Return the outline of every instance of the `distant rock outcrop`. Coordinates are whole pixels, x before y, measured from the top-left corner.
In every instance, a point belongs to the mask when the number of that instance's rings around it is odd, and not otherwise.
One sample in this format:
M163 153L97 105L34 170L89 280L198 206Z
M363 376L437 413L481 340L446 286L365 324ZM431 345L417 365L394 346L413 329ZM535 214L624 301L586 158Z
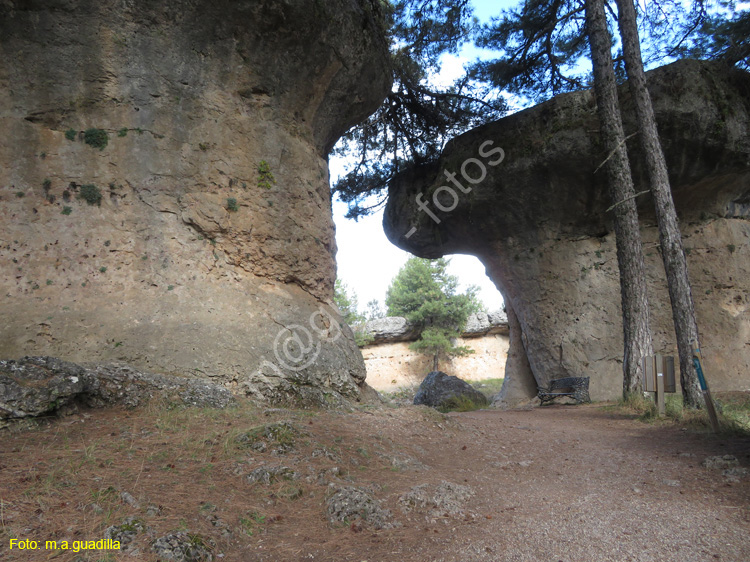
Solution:
M618 269L608 193L599 166L607 155L602 153L593 92L564 94L537 106L467 132L448 143L439 161L405 176L391 187L384 219L385 232L393 243L422 257L433 258L456 252L477 255L504 296L509 315L514 314L518 321L510 324L512 353L506 368L506 383L514 377L532 377L503 395L502 402L509 405L532 397L537 385L568 376L590 376L593 400L619 397L622 386L622 331ZM718 64L685 60L648 73L649 87L669 168L675 202L680 215L707 371L713 390L745 389L750 382L750 214L750 74ZM676 355L670 306L649 193L638 196L649 280L655 350ZM637 193L648 190L636 137L628 142ZM633 106L626 85L619 90L627 134L635 132Z
M0 47L4 54L0 72L0 215L0 294L0 359L43 354L80 362L118 361L159 372L204 377L259 398L322 405L361 398L366 370L352 335L332 307L336 249L326 154L342 133L377 107L390 88L391 74L380 3L373 0L289 1L175 0L169 2L102 0L95 2L3 0L0 4Z
M365 330L372 338L374 344L389 342L414 341L419 337L419 331L403 317L394 316L370 320L366 324ZM505 311L499 310L488 313L482 312L470 315L462 334L463 338L477 337L491 334L508 333L508 320Z

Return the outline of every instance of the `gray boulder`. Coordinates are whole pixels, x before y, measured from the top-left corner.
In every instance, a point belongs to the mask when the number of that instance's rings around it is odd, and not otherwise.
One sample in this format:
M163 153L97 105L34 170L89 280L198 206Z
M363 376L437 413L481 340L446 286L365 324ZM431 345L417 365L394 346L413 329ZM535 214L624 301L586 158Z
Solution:
M234 398L230 391L224 387L199 379L160 375L134 369L128 365L105 364L86 367L51 357L25 357L17 361L11 360L0 361L0 422L60 412L77 404L93 407L101 407L117 404L133 407L140 405L153 397L164 397L186 405L206 407L225 407L234 403Z
M506 313L502 310L498 310L488 313L484 312L480 312L470 315L467 320L466 325L462 333L462 337L477 337L489 334L502 333L508 333L508 322Z
M425 405L440 409L453 409L460 405L462 401L469 400L479 406L488 406L488 400L483 394L461 379L455 376L451 376L441 371L432 371L422 382L414 398L414 405Z
M419 337L419 330L404 317L394 316L370 320L366 324L366 331L373 339L373 343L413 341ZM508 323L507 314L502 309L488 313L480 312L469 316L465 327L462 333L462 337L477 337L489 334L502 333L508 333Z
M373 338L374 343L387 342L407 341L414 340L418 336L418 332L412 324L411 324L403 317L393 316L395 317L387 317L371 320L366 323L366 330Z

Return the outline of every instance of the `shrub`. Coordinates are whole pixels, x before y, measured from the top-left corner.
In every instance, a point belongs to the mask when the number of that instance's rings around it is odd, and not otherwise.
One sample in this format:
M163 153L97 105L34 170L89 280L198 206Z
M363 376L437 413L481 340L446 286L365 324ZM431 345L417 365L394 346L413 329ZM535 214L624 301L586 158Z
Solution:
M89 145L95 148L102 150L108 145L108 137L107 133L103 129L93 128L88 128L84 133L84 142Z
M455 411L456 412L464 412L477 410L486 406L488 403L481 403L465 395L456 395L450 397L443 402L441 404L437 409L439 412L444 413Z
M66 215L70 215L72 212L72 208L69 206L63 206L63 208L61 212L61 214Z
M226 206L227 210L231 212L235 212L238 211L238 204L236 199L234 198L227 198L227 202Z
M271 189L272 185L276 183L275 178L271 171L270 166L267 161L261 160L259 164L257 169L258 173L258 186L268 189Z
M92 184L85 184L80 187L78 198L85 200L89 205L101 205L102 195L101 191L96 185Z
M69 129L65 131L65 138L70 141L74 141L77 135L77 131L71 128L69 128Z
M51 180L48 178L46 178L43 182L43 188L46 193L47 193L50 191L51 187Z
M128 130L128 128L124 127L118 131L118 137L123 137L127 136Z

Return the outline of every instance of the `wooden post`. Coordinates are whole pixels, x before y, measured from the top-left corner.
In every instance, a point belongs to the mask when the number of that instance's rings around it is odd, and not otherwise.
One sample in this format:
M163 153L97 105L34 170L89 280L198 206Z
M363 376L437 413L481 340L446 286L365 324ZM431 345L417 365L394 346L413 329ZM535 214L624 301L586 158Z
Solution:
M658 409L658 413L660 417L665 415L666 410L665 405L665 395L664 372L664 362L662 354L656 354L655 358L656 382L656 400Z
M718 419L710 391L702 369L702 355L697 341L693 340L691 344L693 351L693 363L697 374L712 427L714 433L718 433L720 429Z

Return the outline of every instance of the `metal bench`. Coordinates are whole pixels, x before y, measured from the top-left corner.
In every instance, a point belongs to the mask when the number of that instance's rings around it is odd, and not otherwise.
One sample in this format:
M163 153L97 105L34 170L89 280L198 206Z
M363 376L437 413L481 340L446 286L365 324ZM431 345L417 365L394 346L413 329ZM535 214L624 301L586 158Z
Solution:
M575 399L577 404L586 403L590 402L589 390L589 377L568 377L550 381L549 387L539 387L538 394L542 405L546 402L551 402L556 398L562 396L569 396Z

